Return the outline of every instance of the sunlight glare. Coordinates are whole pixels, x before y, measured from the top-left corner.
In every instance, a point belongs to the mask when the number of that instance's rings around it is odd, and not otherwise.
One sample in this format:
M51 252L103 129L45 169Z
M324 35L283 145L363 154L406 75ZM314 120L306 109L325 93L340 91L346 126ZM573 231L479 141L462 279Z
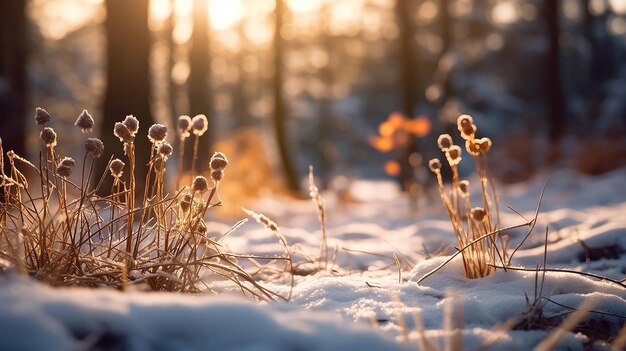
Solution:
M417 14L417 18L418 22L426 24L432 22L437 16L439 11L438 6L434 1L428 0L420 5Z
M209 12L210 24L212 28L218 31L225 30L233 26L244 17L244 7L241 0L210 0L209 5Z
M609 5L614 12L619 15L626 15L626 1L622 0L608 0Z
M54 40L60 39L64 37L68 34L79 29L88 23L100 21L104 19L104 10L101 1L95 0L88 1L70 0L47 1L43 0L34 0L29 3L29 12L33 18L36 18L42 33L44 37Z
M189 62L182 61L177 61L172 69L171 75L174 82L179 85L185 84L189 76L190 72L190 67L188 63Z
M169 0L150 0L150 14L152 20L160 22L165 21L172 12L173 11L172 6L172 2Z
M361 0L345 0L340 2L336 2L332 8L330 18L330 31L334 34L342 34L353 35L357 31L364 6L364 2Z
M323 0L318 1L306 0L286 0L286 4L289 9L295 14L303 14L310 13L315 11L319 11L325 1Z
M517 20L517 11L513 2L508 1L505 2L500 2L496 4L493 8L492 13L492 18L495 23L503 25L509 25Z

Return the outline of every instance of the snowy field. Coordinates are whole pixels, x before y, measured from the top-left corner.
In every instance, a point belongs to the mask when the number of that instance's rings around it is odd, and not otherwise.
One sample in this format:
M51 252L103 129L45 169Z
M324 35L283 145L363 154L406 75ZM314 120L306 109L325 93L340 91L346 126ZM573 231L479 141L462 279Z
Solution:
M6 274L0 285L0 350L438 350L453 349L526 350L544 346L548 335L584 303L589 311L583 315L572 332L566 332L553 348L565 350L610 349L610 344L595 341L617 335L626 320L626 285L620 282L626 275L626 168L591 178L565 169L553 172L545 193L535 229L513 259L512 266L529 270L498 270L485 279L465 279L459 257L419 283L416 282L452 255L455 239L437 194L419 200L415 210L390 182L354 182L349 203L339 201L334 193L323 194L327 206L330 270L307 275L305 265L292 286L288 276L261 283L285 297L291 292L291 302L258 303L238 297L233 291L216 296L147 293L137 289L124 293L112 290L53 289L31 280ZM294 253L295 262L319 256L321 232L313 202L269 197L249 207L276 220ZM503 227L519 224L534 217L539 196L549 173L540 173L527 183L500 188ZM231 251L262 255L281 254L284 250L272 233L251 220L224 240ZM560 270L537 275L534 269L543 265L546 226L549 234L546 267ZM528 228L509 231L513 248L522 240ZM209 230L217 234L226 231L234 223L212 223ZM541 313L528 313L534 301ZM600 280L591 275L601 275L613 280ZM586 277L569 271L590 272ZM521 214L507 210L507 204Z

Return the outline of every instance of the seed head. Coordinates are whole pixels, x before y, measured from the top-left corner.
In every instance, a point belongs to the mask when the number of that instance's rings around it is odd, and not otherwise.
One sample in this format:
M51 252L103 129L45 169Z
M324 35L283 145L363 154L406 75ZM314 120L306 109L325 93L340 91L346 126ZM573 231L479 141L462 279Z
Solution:
M206 224L201 221L200 221L196 227L195 229L196 229L198 233L202 234L206 233L208 229L206 225Z
M490 139L491 138L486 137L482 138L477 141L479 148L480 152L483 154L485 154L489 152L491 148L492 144L492 143Z
M62 177L67 178L71 176L72 167L71 169L71 167L61 164L57 167L56 172L57 174Z
M100 139L96 138L87 138L85 141L84 148L85 146L85 151L89 154L94 158L99 158L103 153L104 149L104 145L102 141Z
M173 150L172 146L167 142L164 141L160 143L157 150L159 154L160 155L165 158L166 158L172 154Z
M192 200L193 198L191 194L189 193L185 193L179 203L180 206L183 211L186 212L191 208Z
M469 115L465 114L460 116L459 117L457 120L457 126L460 131L472 125L473 125L473 118Z
M60 164L66 167L70 167L70 168L75 166L75 161L73 158L69 157L65 157L61 160Z
M211 173L211 178L215 183L220 182L224 175L224 171L221 169L217 170L213 170Z
M167 135L167 128L165 125L159 124L154 124L149 128L148 132L148 136L149 140L153 143L161 142L164 141Z
M139 122L137 118L132 115L127 115L129 116L126 116L123 122L123 123L127 128L130 132L133 137L134 137L137 132L139 128Z
M193 181L192 184L192 189L194 192L198 192L203 193L208 190L208 183L207 179L203 176L196 176Z
M438 138L437 142L439 147L442 151L448 150L453 144L454 146L452 138L449 134L441 134Z
M194 117L191 121L192 129L194 135L201 136L207 131L208 127L208 122L207 117L203 114L199 114Z
M435 173L440 172L441 167L441 163L439 159L438 158L434 158L430 160L428 165L430 170Z
M51 121L51 117L49 113L44 109L39 107L36 107L35 121L37 125L45 125Z
M55 131L52 128L48 127L44 127L40 134L40 137L47 147L53 147L57 145L57 135Z
M83 110L79 117L78 118L75 122L74 125L80 128L82 132L91 132L94 125L94 121L93 117L89 114L87 110Z
M190 117L186 115L181 115L178 119L178 126L177 124L178 129L179 137L183 140L190 136L189 129L190 131L192 122Z
M271 231L276 232L278 229L278 225L273 221L266 216L262 214L260 214L257 220L260 224L264 225L265 227Z
M223 153L219 152L215 152L212 157L210 161L210 168L213 170L222 170L228 165L228 161L226 157Z
M473 156L478 156L480 153L480 146L476 139L468 139L465 144L467 152L471 154Z
M455 166L459 164L461 160L461 148L456 145L451 146L446 153L447 160L450 165L451 166Z
M486 212L483 208L477 207L471 209L471 215L472 219L478 222L483 222L486 218Z
M477 127L473 124L470 125L465 127L464 127L458 130L461 132L462 139L463 138L466 140L470 140L475 138L476 130L477 132Z
M463 195L467 195L469 192L469 181L465 180L460 180L462 181L459 181L458 187L460 191Z
M132 143L134 139L134 135L133 135L125 124L121 122L116 122L114 126L114 135L119 138L121 142L126 143Z
M124 162L117 158L112 160L109 169L113 177L118 178L122 176L125 164Z

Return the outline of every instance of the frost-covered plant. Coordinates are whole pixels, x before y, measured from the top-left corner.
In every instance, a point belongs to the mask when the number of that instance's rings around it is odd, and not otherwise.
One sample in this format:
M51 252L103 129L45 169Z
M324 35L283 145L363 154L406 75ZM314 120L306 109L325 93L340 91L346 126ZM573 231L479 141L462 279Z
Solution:
M155 290L194 292L211 289L202 279L210 273L224 277L247 295L268 300L282 297L262 287L238 263L235 254L228 253L220 242L228 232L216 237L209 236L210 229L204 218L209 208L221 205L217 191L229 161L224 154L216 152L210 162L211 174L197 176L189 188L177 189L174 194L167 194L165 187L166 162L174 150L168 142L166 125L155 124L148 129L147 136L153 145L141 204L134 204L140 189L135 189L135 167L145 167L135 163L135 139L139 131L139 121L132 115L115 124L113 132L123 144L127 162L115 158L109 162L106 173L93 186L91 181L94 161L104 153L104 144L98 138L85 138L82 172L75 171L82 165L70 157L59 157L56 152L59 137L50 124L52 119L47 111L37 108L34 121L40 128L42 159L37 166L11 151L6 154L7 168L0 138L0 189L3 195L0 199L0 270L12 266L18 270L55 285L108 286L122 289L129 285L143 283ZM197 140L206 130L206 118L197 117L194 123L187 117L179 125L179 137L184 140L192 128ZM83 132L89 132L94 124L93 118L84 109L74 124ZM36 172L40 185L31 187L21 169L25 165ZM103 177L114 177L110 194L98 196ZM80 176L80 183L70 180ZM268 257L270 264L278 258ZM265 257L254 256L255 262ZM229 232L241 225L241 220Z
M461 252L465 274L469 278L479 278L487 276L493 271L497 259L504 265L506 261L507 239L498 233L498 215L497 196L491 180L487 163L487 155L491 148L492 143L489 138L476 138L477 128L471 116L463 115L458 118L457 125L461 136L465 141L466 151L473 157L481 188L481 206L472 208L468 181L459 179L458 167L462 159L462 148L455 145L451 136L447 134L440 135L437 142L438 146L445 155L446 160L452 172L452 183L449 188L444 185L441 171L442 163L436 158L429 161L429 169L436 175L441 199L447 211L457 240L461 248L471 245ZM494 235L485 235L490 233Z

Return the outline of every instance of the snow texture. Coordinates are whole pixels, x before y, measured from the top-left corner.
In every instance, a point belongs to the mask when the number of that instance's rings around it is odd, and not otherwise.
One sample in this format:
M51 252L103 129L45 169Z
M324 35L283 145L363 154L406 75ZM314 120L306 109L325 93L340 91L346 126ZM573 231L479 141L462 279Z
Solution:
M350 350L407 350L419 348L419 334L415 316L421 316L426 338L435 349L444 349L455 331L445 327L447 318L454 316L452 324L459 328L464 349L473 350L489 345L489 350L532 350L551 330L513 330L496 327L521 318L536 298L544 304L544 317L559 320L589 298L595 302L592 312L585 317L585 322L603 325L603 330L615 335L626 319L626 288L619 283L566 272L547 272L539 295L535 268L543 263L545 232L548 227L547 267L599 274L619 281L624 278L626 239L626 168L602 176L586 177L567 170L555 171L547 187L535 230L513 259L513 266L530 270L499 270L484 279L465 279L459 257L419 284L418 280L448 258L455 243L450 225L436 196L421 199L416 212L390 183L361 181L352 185L352 203L339 202L333 193L324 194L327 205L329 248L337 251L333 274L328 272L296 277L290 303L255 303L229 294L215 296L77 289L54 289L28 279L6 276L0 282L0 350ZM312 202L266 197L250 208L275 220L290 244L311 256L318 255L321 233ZM281 254L283 249L274 236L256 223L249 222L225 240L232 251L260 254ZM526 218L533 218L540 192L549 175L539 174L528 183L507 187L501 192L503 205L510 205ZM580 333L570 332L557 345L558 350L582 350L588 347L589 339ZM262 283L283 296L290 292L289 279ZM524 223L519 215L504 209L501 218L503 226ZM512 247L518 244L526 233L525 228L509 231ZM414 268L399 273L393 258L394 253L402 263L411 262ZM210 228L216 233L226 231L228 224L211 223ZM599 257L589 257L590 249L604 248Z

